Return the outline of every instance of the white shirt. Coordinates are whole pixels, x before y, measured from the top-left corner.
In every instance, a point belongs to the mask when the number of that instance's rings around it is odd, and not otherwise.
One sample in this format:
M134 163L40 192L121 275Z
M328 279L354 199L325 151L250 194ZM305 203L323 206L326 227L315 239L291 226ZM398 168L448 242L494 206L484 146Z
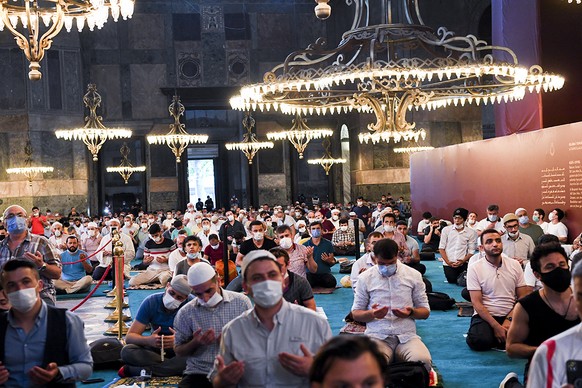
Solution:
M395 274L389 277L384 277L380 274L377 265L360 274L353 303L352 310L370 310L374 304L396 308L412 307L416 308L423 307L430 310L425 286L422 280L422 275L417 271L397 261L397 270ZM390 309L383 319L376 319L367 323L365 334L381 340L389 336L397 336L400 343L405 343L414 338L420 338L416 333L416 326L414 318L398 318Z
M175 271L176 265L181 261L185 259L186 259L186 255L182 256L182 253L179 248L178 248L171 252L168 258L168 266L171 272L174 273Z
M418 224L417 229L417 233L421 234L424 233L424 229L431 224L429 220L423 219Z
M444 249L447 255L448 261L455 262L461 260L469 253L473 254L477 247L477 233L473 230L466 227L459 231L455 228L453 224L444 228L441 232L441 239L439 245L439 249ZM443 261L443 265L448 266L444 260Z
M352 266L351 275L350 273L351 286L355 294L356 284L358 281L359 276L362 269L368 269L374 266L375 264L372 258L370 253L366 253L355 262Z
M123 233L120 233L120 240L123 244L122 247L124 250L124 275L128 277L130 276L131 262L135 256L135 251L131 237ZM99 250L106 245L109 245L94 256L94 259L99 261L99 267L106 267L111 263L113 266L113 261L112 254L104 255L103 252L107 250L112 252L112 243L111 236L109 235L102 238L101 242L98 249Z
M213 233L212 232L211 229L208 234L209 235L206 235L204 230L201 230L196 234L200 239L202 243L202 247L201 251L202 251L209 245L210 245L208 236Z
M545 232L547 234L551 234L556 236L560 238L561 237L567 237L568 233L568 229L567 228L562 222L559 222L555 224L549 223Z
M549 223L544 221L544 222L541 223L543 224L538 224L542 229L544 233L545 234L549 233L547 231L549 224Z
M531 267L531 262L528 261L525 266L524 273L524 279L527 286L533 287L534 292L535 291L540 289L543 288L543 284L540 280L536 278Z
M477 226L474 228L479 231L483 231L489 228L489 225L492 223L486 218L477 223ZM500 218L495 223L494 229L498 230L500 233L504 233L505 231L503 224Z
M405 236L406 240L406 244L409 249L411 253L415 250L419 251L419 244L416 239L413 238L407 235Z
M530 236L523 233L518 233L516 240L511 239L507 232L502 237L503 249L503 253L513 258L528 259L532 254L535 247L533 240Z
M513 308L516 302L517 295L516 289L520 287L526 286L524 278L523 271L519 262L513 259L502 259L501 266L499 267L493 265L485 258L476 261L473 265L468 267L467 274L467 289L470 291L481 291L483 305L493 317L505 317ZM475 310L474 315L478 314Z
M579 324L547 340L538 347L530 364L528 379L528 387L544 387L559 388L567 383L566 364L567 360L582 360L582 324Z

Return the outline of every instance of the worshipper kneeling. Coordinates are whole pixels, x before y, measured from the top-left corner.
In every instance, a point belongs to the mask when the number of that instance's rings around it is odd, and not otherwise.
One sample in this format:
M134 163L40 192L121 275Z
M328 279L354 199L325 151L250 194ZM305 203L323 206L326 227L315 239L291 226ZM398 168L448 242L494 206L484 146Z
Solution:
M145 284L150 284L158 282L164 287L171 277L171 274L168 263L170 254L177 248L173 241L164 237L160 225L156 223L150 226L149 230L150 238L145 245L143 263L147 265L147 270L132 277L129 282L129 286L139 286Z
M388 362L392 362L395 358L401 361L422 361L427 370L431 371L431 356L428 349L417 334L415 320L429 318L430 310L425 285L419 272L405 265L398 260L399 245L392 239L384 238L374 244L373 251L376 265L363 272L359 276L352 309L353 318L357 321L367 323L365 334L376 339L381 352L385 354Z
M254 301L255 306L225 325L222 332L220 348L211 376L215 387L281 386L290 387L306 387L309 383L308 375L313 360L312 355L332 336L329 324L325 318L311 310L285 301L283 297L283 275L274 255L266 250L255 250L245 255L241 268L244 289Z
M220 339L223 327L230 321L239 316L252 307L249 299L244 294L225 290L220 287L215 270L208 264L204 262L193 264L188 271L188 282L196 298L179 310L174 322L175 334L175 352L178 356L187 357L187 363L180 386L185 388L194 387L202 388L213 387L207 376L212 369L215 358L219 351Z
M0 366L0 387L75 387L75 381L85 380L92 374L93 362L84 331L84 324L80 317L69 311L50 306L39 297L43 284L35 263L26 260L14 259L6 263L0 276L2 286L11 305L9 312L0 315L0 355L2 359Z
M93 268L89 261L85 252L78 249L79 242L77 236L73 235L68 235L66 242L67 250L62 252L60 256L63 265L60 279L55 279L54 284L57 291L64 292L68 294L85 292L89 290L93 280L91 276L86 273L93 273Z
M173 322L179 309L192 299L191 290L185 275L176 275L166 286L165 292L153 294L144 299L138 310L136 317L128 331L126 338L126 344L123 348L121 354L122 361L126 364L119 371L120 377L139 376L142 369L151 370L151 375L163 377L181 375L186 366L186 358L175 355L173 350L174 338ZM151 325L152 333L148 336L143 335L147 325Z

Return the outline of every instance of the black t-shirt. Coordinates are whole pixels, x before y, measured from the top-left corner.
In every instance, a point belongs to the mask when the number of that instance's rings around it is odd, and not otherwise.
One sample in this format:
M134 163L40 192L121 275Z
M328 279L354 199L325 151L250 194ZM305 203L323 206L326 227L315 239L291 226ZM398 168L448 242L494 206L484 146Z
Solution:
M242 255L245 255L252 251L261 249L268 250L269 250L277 246L274 242L274 241L267 238L264 238L263 243L261 247L257 247L254 242L254 239L250 238L252 239L245 240L240 246L239 251Z

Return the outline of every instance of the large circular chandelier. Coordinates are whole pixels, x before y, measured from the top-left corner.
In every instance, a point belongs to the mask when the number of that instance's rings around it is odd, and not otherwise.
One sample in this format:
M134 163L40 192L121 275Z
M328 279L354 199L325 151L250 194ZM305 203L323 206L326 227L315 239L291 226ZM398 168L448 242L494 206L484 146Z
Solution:
M194 134L187 133L185 129L185 125L180 122L180 117L185 113L185 108L177 95L173 95L173 100L168 109L170 114L174 119L174 123L170 125L170 131L164 135L148 135L147 138L149 144L161 145L159 144L167 144L172 151L176 158L176 162L180 163L181 159L181 155L186 148L191 144L196 143L206 143L208 140L208 135Z
M99 30L107 21L110 14L115 22L121 17L125 20L133 15L134 7L134 0L0 0L0 32L6 27L15 37L17 44L23 51L30 63L29 79L38 81L42 75L40 71L40 63L44 56L44 52L51 47L53 38L60 32L63 27L70 33L74 22L79 32L83 30L85 24L92 32L96 26Z
M306 119L297 111L295 119L292 120L292 126L290 130L270 132L266 134L267 138L270 140L289 140L295 148L299 154L299 159L303 159L303 155L310 140L333 136L333 131L329 129L312 129L307 126Z
M352 28L343 34L342 39L336 48L327 49L325 40L321 38L307 48L290 54L284 62L265 74L262 83L245 86L230 101L232 108L239 110L272 110L287 114L336 114L354 111L374 114L376 121L368 125L368 132L376 137L370 137L365 133L360 137L361 141L373 140L396 141L412 139L417 131L415 123L408 120L407 113L413 109L436 109L452 105L485 104L521 100L527 92L551 91L563 87L564 77L544 72L540 66L525 67L519 65L516 55L509 48L491 45L471 35L460 37L442 27L435 31L424 24L420 14L418 0L346 0L346 4L355 8ZM509 62L499 62L493 57L500 52L510 58ZM318 17L326 18L332 10L320 7ZM377 19L379 14L382 19L380 24L370 26L369 20ZM402 21L392 21L393 15L401 15Z
M85 117L86 123L84 127L67 130L56 130L55 134L57 138L65 140L82 140L92 154L93 161L98 161L98 153L105 141L109 139L128 138L132 136L132 131L124 128L118 128L108 129L103 125L101 116L97 115L96 110L101 104L102 99L98 92L95 84L89 84L87 91L83 98L84 103L89 111L89 115Z
M247 158L249 165L252 164L255 155L262 149L270 149L274 147L274 143L269 141L265 142L259 142L252 130L255 125L255 119L251 116L250 112L246 112L242 122L247 132L243 136L243 141L236 143L226 143L225 146L228 150L241 150Z

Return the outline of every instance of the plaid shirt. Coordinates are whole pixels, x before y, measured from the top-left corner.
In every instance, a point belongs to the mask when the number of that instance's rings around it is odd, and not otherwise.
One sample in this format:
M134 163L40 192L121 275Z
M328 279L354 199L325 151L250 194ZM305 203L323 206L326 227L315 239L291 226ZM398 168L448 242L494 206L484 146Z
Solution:
M19 258L24 258L24 254L27 252L34 254L39 251L43 256L43 259L46 264L55 264L61 268L60 258L58 253L51 245L46 237L32 234L28 232L25 238L19 246L12 252L9 247L10 236L0 243L0 265L2 268L8 260ZM50 299L54 302L56 299L56 291L54 287L53 280L46 277L40 272L41 279L44 285L40 294L41 297Z
M347 232L346 230L345 232L338 228L333 234L332 241L332 245L336 246L341 243L348 242L353 244L355 242L355 238L354 229L349 227L348 228Z

